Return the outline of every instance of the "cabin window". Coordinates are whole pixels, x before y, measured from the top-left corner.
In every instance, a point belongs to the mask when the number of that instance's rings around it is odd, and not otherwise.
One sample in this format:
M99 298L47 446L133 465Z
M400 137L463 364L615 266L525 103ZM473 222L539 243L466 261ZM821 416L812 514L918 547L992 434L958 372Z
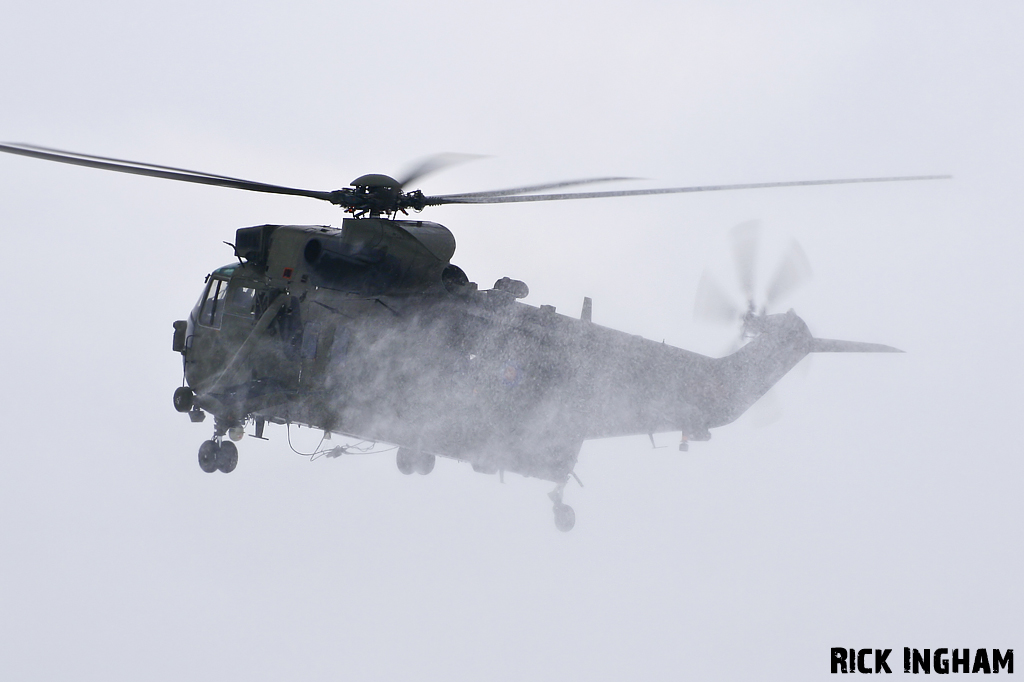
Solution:
M250 316L254 314L255 289L249 287L237 286L230 290L226 300L226 309L228 314L240 316Z
M224 301L228 287L228 281L212 277L207 288L205 299L200 310L198 321L200 325L215 328L220 328L224 310Z

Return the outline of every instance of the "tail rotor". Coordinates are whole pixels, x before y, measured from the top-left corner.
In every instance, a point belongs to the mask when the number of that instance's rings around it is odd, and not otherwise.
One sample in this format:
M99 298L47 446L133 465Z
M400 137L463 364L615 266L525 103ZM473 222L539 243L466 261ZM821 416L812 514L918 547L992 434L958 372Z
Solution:
M760 237L760 222L748 221L735 226L729 233L740 292L745 302L737 303L735 296L727 293L714 277L705 270L698 286L694 310L695 319L715 324L740 325L739 344L759 334L759 322L772 308L802 285L811 275L810 264L803 250L795 240L790 244L767 286L762 289L758 285L756 277Z

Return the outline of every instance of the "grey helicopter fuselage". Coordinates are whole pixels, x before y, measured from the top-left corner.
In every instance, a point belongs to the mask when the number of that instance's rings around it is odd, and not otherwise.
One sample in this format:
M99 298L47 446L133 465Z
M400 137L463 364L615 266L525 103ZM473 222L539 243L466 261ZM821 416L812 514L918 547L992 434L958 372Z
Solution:
M588 300L579 319L559 314L550 306L533 307L516 300L528 291L523 283L503 278L491 290L479 290L450 260L456 245L450 231L434 222L347 218L341 230L318 226L262 226L238 230L235 247L240 262L215 270L186 324L179 323L175 346L184 356L186 382L195 394L194 409L214 414L219 434L253 421L261 434L264 422L300 424L469 462L480 472L506 471L563 483L572 472L582 442L586 439L677 431L684 441L708 439L709 429L734 421L815 346L816 341L794 312L760 317L757 337L727 358L715 359L591 323Z
M239 263L215 270L189 319L174 322L173 349L183 355L185 383L174 392L174 408L198 422L214 414L214 434L199 447L198 462L204 472L233 472L239 459L236 441L250 422L260 438L267 422L299 424L399 446L395 461L402 473L430 473L437 455L470 461L479 472L511 472L551 480L556 527L571 530L576 514L561 498L584 439L678 430L683 442L710 438L709 429L734 421L809 352L897 352L886 345L815 339L795 313L768 315L769 304L799 280L799 259L784 261L761 306L755 304L753 284L754 241L740 240L734 249L747 300L746 314L707 288L706 311L720 321L741 322L744 346L726 358L715 359L592 324L588 298L578 319L557 314L551 306L534 307L518 302L529 291L524 283L504 277L483 292L451 261L456 245L450 230L433 222L384 219L433 206L557 201L702 192L945 179L950 176L911 176L808 180L575 192L583 186L628 180L624 177L594 177L467 193L427 195L411 186L428 174L459 161L459 155L435 155L419 162L399 179L379 174L362 175L346 187L326 191L291 187L175 167L60 150L23 143L1 143L0 153L168 180L326 201L353 215L341 228L267 225L238 229L234 246Z

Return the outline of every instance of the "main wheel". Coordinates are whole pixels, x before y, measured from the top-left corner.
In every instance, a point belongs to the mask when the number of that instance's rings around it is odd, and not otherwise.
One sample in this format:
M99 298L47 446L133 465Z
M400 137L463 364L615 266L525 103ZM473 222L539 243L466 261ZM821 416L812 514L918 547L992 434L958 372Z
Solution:
M235 469L238 459L238 454L237 447L231 441L225 441L221 443L216 459L216 468L225 473L229 473Z
M397 452L396 459L397 466L400 472L406 475L410 475L417 470L417 466L416 457L414 452L405 448L400 447Z
M563 504L556 504L554 507L554 517L556 528L563 532L568 532L574 527L575 521L575 515L574 511L570 506Z
M425 453L418 453L419 455L417 459L417 472L422 475L429 474L433 469L435 465L436 459L433 454Z
M217 465L218 453L220 449L215 441L211 440L207 440L200 446L198 456L199 464L202 470L207 473L211 473L217 470Z
M185 413L190 411L194 405L194 392L188 387L183 386L175 389L173 396L173 403L175 410L181 413Z

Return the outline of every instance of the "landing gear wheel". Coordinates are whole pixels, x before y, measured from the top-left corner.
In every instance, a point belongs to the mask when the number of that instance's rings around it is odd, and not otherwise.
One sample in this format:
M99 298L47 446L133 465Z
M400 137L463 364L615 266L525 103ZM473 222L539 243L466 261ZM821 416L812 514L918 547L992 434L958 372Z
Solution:
M220 446L216 458L216 468L225 473L231 473L235 468L238 461L238 451L236 446L231 441L223 441Z
M220 448L216 442L212 440L207 440L200 446L198 456L199 464L202 470L207 473L212 473L218 469L217 461Z
M182 386L175 390L173 396L173 403L175 410L181 413L185 413L191 411L194 405L194 392L190 388Z
M414 452L405 448L399 448L397 452L396 459L397 466L400 472L406 475L409 475L418 469L417 464L416 457Z
M422 475L427 475L432 471L435 465L436 460L435 455L427 453L419 453L416 464L417 464L416 471Z
M575 514L573 509L568 505L559 503L554 506L554 517L556 528L563 532L568 532L574 527L575 521Z

